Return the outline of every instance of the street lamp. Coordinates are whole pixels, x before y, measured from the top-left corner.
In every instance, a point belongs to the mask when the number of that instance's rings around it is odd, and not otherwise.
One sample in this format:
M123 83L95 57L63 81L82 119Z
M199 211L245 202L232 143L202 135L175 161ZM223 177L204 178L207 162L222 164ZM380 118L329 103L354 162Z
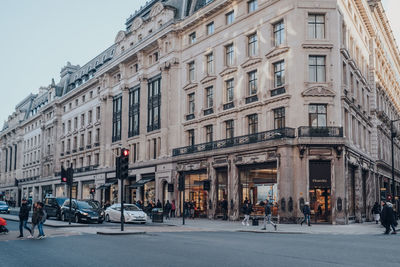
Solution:
M395 174L394 165L394 138L395 138L397 134L394 130L394 122L400 121L400 119L396 119L398 120L391 120L391 129L390 127L391 133L391 149L392 167L392 188L391 192L392 196L392 202L394 201L395 197L394 195L395 191L395 177L394 172Z

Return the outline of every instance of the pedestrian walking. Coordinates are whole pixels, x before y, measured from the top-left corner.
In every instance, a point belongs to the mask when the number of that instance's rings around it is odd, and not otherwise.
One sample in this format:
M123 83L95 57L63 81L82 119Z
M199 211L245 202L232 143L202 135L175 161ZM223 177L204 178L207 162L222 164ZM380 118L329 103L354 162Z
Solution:
M171 209L171 217L174 217L175 219L176 213L175 215L176 209L175 200L172 200Z
M44 209L44 204L41 202L39 202L39 221L38 226L39 234L38 238L41 239L45 238L46 237L44 233L43 228L44 222L45 222L47 218L47 214L45 210Z
M246 199L243 206L243 212L245 216L244 220L242 221L242 225L250 226L249 225L249 221L251 212L253 211L251 203Z
M372 215L373 213L373 218L376 223L377 224L378 224L380 219L381 209L378 203L379 202L375 202L375 203L371 211Z
M277 226L276 224L272 222L271 217L272 219L272 212L271 207L269 203L269 202L268 198L265 202L265 206L264 211L265 212L264 217L264 221L263 228L260 230L266 230L266 224L268 223L272 225L274 227L275 231L277 230Z
M195 216L195 210L196 206L194 201L192 201L194 200L190 201L189 205L190 213L191 218L194 220Z
M383 207L381 215L382 223L386 229L385 234L389 234L392 227L393 232L391 233L393 234L397 234L395 227L397 223L395 219L394 210L393 212L393 207L392 203L388 202L386 202Z
M40 234L36 237L39 239L41 239L45 237L43 230L43 223L45 219L43 218L45 214L44 214L43 210L43 206L38 202L37 201L34 205L34 207L32 217L32 236L34 236L35 229L37 226L39 233Z
M310 225L311 227L310 217L311 213L309 201L308 203L307 201L303 207L303 210L302 210L304 217L303 221L301 223L301 227L303 223L307 223L309 227Z
M168 199L166 203L164 206L164 214L166 219L170 219L170 216L171 204Z
M228 203L226 199L224 198L222 202L221 201L221 206L223 214L223 220L227 220L228 216L227 217L228 209Z
M29 213L30 209L25 198L23 198L19 213L19 228L20 234L18 237L18 238L22 238L24 236L23 233L23 228L24 228L29 231L30 235L29 237L32 237L32 230L27 225L29 217Z
M159 199L157 201L156 208L162 208L162 205Z

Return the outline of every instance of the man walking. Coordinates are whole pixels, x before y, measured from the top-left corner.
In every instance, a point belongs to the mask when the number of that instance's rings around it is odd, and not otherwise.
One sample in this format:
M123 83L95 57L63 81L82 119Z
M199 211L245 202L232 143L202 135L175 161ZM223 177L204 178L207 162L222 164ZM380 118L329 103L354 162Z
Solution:
M263 228L260 230L266 230L266 224L268 223L272 225L274 228L276 232L277 228L277 225L274 223L273 223L271 219L272 215L271 206L269 204L269 200L267 199L265 203L265 207L264 212L265 210L264 221Z
M227 220L228 216L227 217L228 209L228 203L226 199L224 198L221 204L221 206L223 214L223 220Z
M242 221L242 225L250 226L249 225L249 221L251 212L253 211L251 203L246 199L244 203L243 210L243 212L245 216L244 220Z
M393 209L392 203L388 202L385 202L387 203L383 206L382 215L382 222L386 229L385 234L389 234L392 227L393 231L392 234L396 234L395 224L396 222L395 215Z
M311 227L310 218L311 211L310 209L309 202L306 202L304 206L303 207L303 212L302 210L304 217L304 218L302 222L301 223L301 227L303 223L307 223L309 227L310 225Z
M20 234L18 237L18 238L22 238L23 236L23 228L27 229L29 231L30 235L31 236L32 236L32 232L31 228L28 227L27 224L29 217L29 207L25 198L22 199L22 204L19 213L19 221L20 219L19 226Z

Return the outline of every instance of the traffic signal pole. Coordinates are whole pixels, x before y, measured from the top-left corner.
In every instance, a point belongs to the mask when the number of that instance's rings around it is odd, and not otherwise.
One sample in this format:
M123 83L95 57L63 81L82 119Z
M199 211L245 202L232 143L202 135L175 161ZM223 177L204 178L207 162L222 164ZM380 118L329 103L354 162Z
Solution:
M120 156L116 158L116 174L117 178L121 180L121 193L120 191L121 197L121 231L124 231L124 180L128 178L129 174L129 150L122 147Z
M67 174L68 174L67 183L69 187L69 195L70 199L69 206L69 225L71 225L72 209L72 191L73 177L73 173L72 162L69 169L68 167Z

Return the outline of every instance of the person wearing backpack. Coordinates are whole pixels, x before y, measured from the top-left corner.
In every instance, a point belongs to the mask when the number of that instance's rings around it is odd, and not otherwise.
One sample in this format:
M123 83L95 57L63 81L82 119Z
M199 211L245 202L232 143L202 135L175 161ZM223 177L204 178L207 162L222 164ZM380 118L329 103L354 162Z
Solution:
M19 213L19 219L20 221L19 226L20 234L18 237L18 238L22 238L23 236L23 228L24 228L30 232L30 238L32 235L32 231L27 225L29 217L29 213L30 209L25 198L23 198Z
M302 222L301 223L301 227L303 223L307 223L309 227L310 225L311 227L310 218L311 211L310 209L309 202L306 202L304 206L303 205L303 209L302 211L304 215L304 218Z

